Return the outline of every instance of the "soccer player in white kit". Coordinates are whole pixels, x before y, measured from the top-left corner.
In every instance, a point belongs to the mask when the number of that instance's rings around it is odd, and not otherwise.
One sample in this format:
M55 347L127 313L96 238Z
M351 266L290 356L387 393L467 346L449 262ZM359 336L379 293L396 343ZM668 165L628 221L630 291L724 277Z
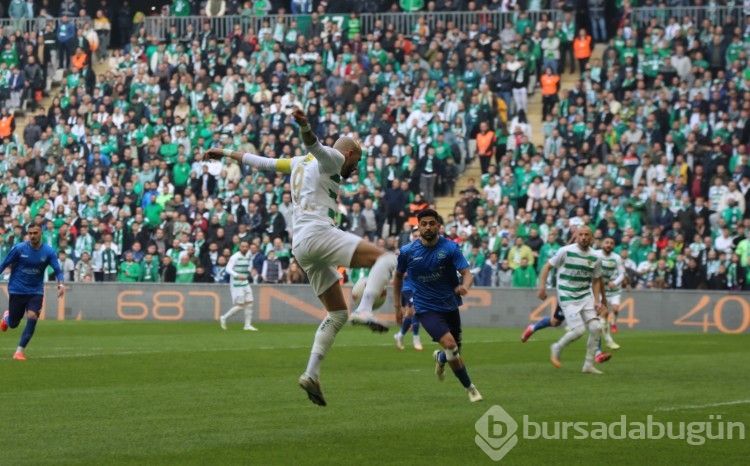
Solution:
M560 356L562 349L582 336L588 327L589 333L585 360L582 372L592 374L602 374L594 365L595 354L599 343L603 327L599 314L606 310L607 301L604 293L603 274L600 255L591 248L593 236L591 229L584 226L577 229L577 242L563 247L544 265L540 275L538 297L542 300L547 299L546 284L549 272L552 267L557 268L557 283L558 301L561 305L568 329L561 339L551 346L551 362L556 367L561 367Z
M338 208L337 201L340 184L354 173L362 154L360 145L351 137L340 137L332 147L322 146L313 132L303 111L296 107L291 115L300 127L300 134L309 154L291 159L275 159L223 149L211 149L205 153L212 161L227 157L262 170L273 170L290 175L293 210L293 231L292 252L300 265L308 275L311 285L328 313L316 332L307 368L297 381L313 403L320 406L326 406L319 380L320 365L340 329L347 321L348 310L337 267L341 265L353 268L372 268L358 309L354 311L349 319L353 324L365 325L378 332L386 332L388 328L374 317L372 311L374 300L384 289L396 265L396 256L353 234L337 229L334 219Z
M622 290L621 285L625 277L625 268L622 259L618 254L614 252L615 242L613 238L609 237L604 239L600 253L602 262L603 280L608 305L612 306L612 313L607 308L602 316L604 320L604 325L603 336L608 347L615 350L620 348L611 335L616 320L616 316L619 311Z
M252 307L254 299L252 290L249 283L250 271L252 267L252 259L249 253L249 242L246 240L242 240L239 247L239 251L233 254L228 261L225 269L226 273L230 275L230 285L233 307L220 317L220 325L223 330L227 330L227 319L244 309L245 319L244 330L258 331L252 324L253 309Z

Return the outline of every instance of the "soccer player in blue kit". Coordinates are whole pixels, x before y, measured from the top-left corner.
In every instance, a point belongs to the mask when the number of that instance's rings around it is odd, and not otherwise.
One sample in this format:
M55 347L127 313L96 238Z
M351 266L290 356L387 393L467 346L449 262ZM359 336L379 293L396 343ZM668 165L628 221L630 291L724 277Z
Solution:
M467 392L471 402L481 401L483 398L471 381L459 352L461 344L461 325L458 307L462 305L462 296L467 294L472 282L469 265L456 244L439 235L441 220L434 209L424 209L417 215L420 239L401 247L394 278L394 297L396 312L400 312L401 302L401 292L404 274L408 273L412 281L415 317L425 331L445 349L433 352L436 364L435 373L439 381L444 380L444 367L447 362ZM462 282L457 278L460 273Z
M14 246L0 265L0 275L7 267L12 266L8 287L9 299L9 309L5 311L0 322L0 329L3 333L9 328L17 328L25 313L27 316L27 322L20 339L19 345L13 357L17 360L25 360L24 350L33 336L42 306L44 295L44 275L48 266L52 266L58 281L58 297L62 297L64 293L64 276L54 249L50 245L41 243L41 227L37 224L31 224L27 229L28 240Z

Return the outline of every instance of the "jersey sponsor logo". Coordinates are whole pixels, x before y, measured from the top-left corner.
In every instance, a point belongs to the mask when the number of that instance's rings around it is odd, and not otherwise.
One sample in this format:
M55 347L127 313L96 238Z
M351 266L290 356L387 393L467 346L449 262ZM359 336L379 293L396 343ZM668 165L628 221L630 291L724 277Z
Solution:
M418 256L413 258L412 257L412 261L415 261L422 260L423 257L422 256Z

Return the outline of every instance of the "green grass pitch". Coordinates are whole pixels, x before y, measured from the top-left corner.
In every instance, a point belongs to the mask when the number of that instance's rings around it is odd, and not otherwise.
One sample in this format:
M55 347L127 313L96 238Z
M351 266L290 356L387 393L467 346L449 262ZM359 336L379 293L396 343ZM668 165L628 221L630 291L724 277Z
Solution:
M750 426L750 369L747 361L750 335L638 332L622 331L615 336L622 347L610 362L600 366L605 376L580 375L585 344L580 340L563 352L563 368L555 370L548 361L550 343L561 336L561 329L544 329L525 344L518 342L521 330L465 329L463 354L471 377L485 398L483 403L470 404L464 390L449 371L443 384L435 380L431 355L436 346L426 342L424 352L414 352L408 335L406 351L396 351L391 334L377 336L364 329L346 327L324 363L321 381L329 406L324 409L311 404L295 381L305 367L315 326L258 324L258 333L244 332L236 322L224 333L215 323L64 322L44 321L39 325L24 362L10 360L21 329L0 335L0 465L82 464L323 465L641 464L744 464L750 454L749 440L709 440L701 446L690 446L686 440L532 440L522 438L500 463L493 462L475 443L475 423L492 405L500 405L520 423L525 414L531 421L614 422L626 415L629 421L645 422L649 413L659 422L707 422L710 414Z

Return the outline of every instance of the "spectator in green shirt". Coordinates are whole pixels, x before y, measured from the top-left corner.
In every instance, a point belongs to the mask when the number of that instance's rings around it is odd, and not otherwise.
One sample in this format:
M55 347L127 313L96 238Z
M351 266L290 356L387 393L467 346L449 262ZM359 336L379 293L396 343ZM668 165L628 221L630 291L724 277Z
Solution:
M515 288L536 288L537 276L536 272L532 266L530 266L528 260L522 257L520 266L515 269L512 275L512 286Z
M184 155L179 155L177 164L174 165L172 169L173 182L175 187L175 192L182 193L187 185L190 178L191 166L187 163Z
M125 260L120 265L120 269L118 275L118 281L123 282L137 282L141 280L142 272L140 264L134 261L132 252L127 252L125 255Z
M176 278L175 283L192 283L193 281L196 270L196 266L190 261L188 254L182 254L176 268Z
M153 254L147 253L144 257L144 259L141 264L142 273L140 281L145 282L159 282L159 262L157 258L155 258Z

